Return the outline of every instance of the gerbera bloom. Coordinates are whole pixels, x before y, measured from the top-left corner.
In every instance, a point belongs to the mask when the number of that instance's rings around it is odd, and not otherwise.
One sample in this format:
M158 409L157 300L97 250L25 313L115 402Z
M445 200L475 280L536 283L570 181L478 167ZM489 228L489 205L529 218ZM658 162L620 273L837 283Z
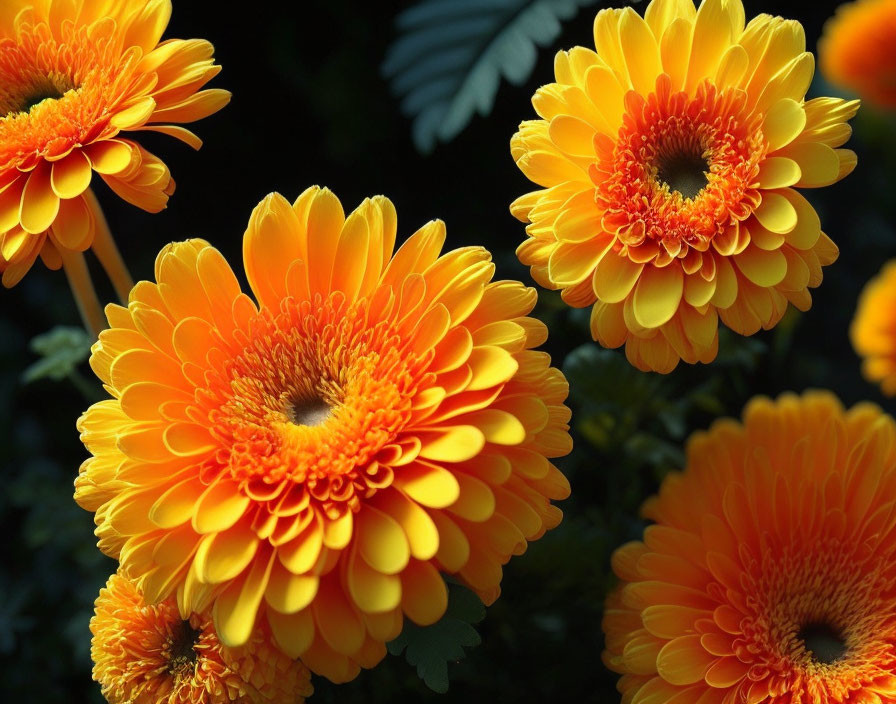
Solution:
M826 24L818 48L821 71L828 80L857 94L881 106L896 107L896 4L891 0L858 0L841 5L834 16Z
M867 283L859 299L858 306L850 330L850 335L854 349L863 360L863 374L870 381L879 383L886 395L896 395L896 320L893 315L896 308L896 260L887 263L878 275Z
M742 424L728 418L690 439L685 471L667 476L658 496L647 501L642 513L656 523L645 530L643 541L626 544L615 553L612 567L623 583L608 599L603 625L606 635L605 664L623 675L618 684L626 704L684 704L718 702L725 704L882 704L896 699L896 423L871 403L845 410L832 393L812 392L799 397L787 393L775 401L758 397L747 406Z
M122 199L152 213L163 209L175 187L167 166L156 157L120 133L151 130L175 137L198 149L202 141L182 126L216 112L228 102L231 94L222 90L199 90L221 70L212 62L213 46L204 40L170 40L158 43L171 15L171 0L121 0L113 3L88 0L4 0L0 13L0 270L4 287L18 283L39 256L50 269L65 268L88 326L98 332L104 319L80 254L91 246L124 300L132 284L90 188L95 171Z
M795 189L832 185L855 168L855 153L839 148L851 133L846 121L855 114L859 103L830 98L803 101L815 68L800 23L762 14L746 25L741 0L705 0L697 11L690 0L652 0L643 19L631 8L601 10L594 21L595 51L580 47L556 54L556 82L538 89L532 102L541 119L522 123L510 146L519 168L542 189L517 198L510 210L527 225L528 238L516 252L540 285L561 290L564 301L577 308L592 305L592 337L606 347L625 345L628 359L640 369L670 372L679 361L707 363L716 357L718 319L745 336L776 325L791 302L802 311L811 306L810 288L820 285L823 266L835 261L839 250L821 230L817 212Z
M503 564L560 521L561 513L549 500L567 497L569 484L548 459L569 452L567 384L546 353L532 350L546 339L546 326L528 316L537 293L517 282L491 280L495 269L486 250L470 246L440 256L446 230L439 220L423 227L394 252L397 213L383 196L367 200L347 217L332 192L312 187L291 204L272 193L255 209L244 238L243 261L257 304L243 292L223 256L205 242L193 240L165 247L156 261L156 283L139 282L127 308L107 306L110 325L94 347L91 364L114 398L95 404L79 421L83 441L94 456L86 461L76 484L76 500L95 514L101 550L117 558L151 603L175 593L183 614L211 608L222 642L237 647L249 639L257 614L267 620L282 650L334 681L348 680L385 656L384 643L400 634L403 615L420 625L436 622L446 609L446 588L440 573L456 574L489 604L498 596Z
M104 697L112 704L217 704L223 702L246 704L299 704L313 693L309 671L300 662L291 659L274 647L269 632L263 625L254 631L244 647L230 648L220 642L209 616L194 614L183 620L174 599L170 599L155 605L148 605L132 582L119 574L113 574L100 592L90 627L93 636L91 653L94 663L93 677L100 683Z

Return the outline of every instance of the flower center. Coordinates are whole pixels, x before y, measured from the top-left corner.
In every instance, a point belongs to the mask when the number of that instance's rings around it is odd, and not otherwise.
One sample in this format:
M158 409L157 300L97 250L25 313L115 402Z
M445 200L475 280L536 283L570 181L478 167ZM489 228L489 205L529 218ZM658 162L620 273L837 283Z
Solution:
M331 406L322 398L318 397L302 398L291 400L286 402L285 414L294 425L301 426L315 426L322 425L332 414Z
M189 621L182 621L179 626L175 626L174 631L168 645L168 671L171 675L180 676L188 675L194 668L197 658L195 647L202 632L193 628Z
M56 101L60 99L70 90L76 87L71 80L64 76L55 73L49 76L38 75L21 85L9 85L0 91L0 114L6 117L30 113L34 107L48 100Z
M57 89L50 89L36 92L25 99L25 102L20 112L30 112L30 109L46 100L57 100L63 97L63 94Z
M695 199L709 183L708 176L710 165L708 160L696 139L684 140L668 149L660 152L657 164L656 180L661 186L666 185L670 192L679 192L684 199Z
M710 241L749 217L761 199L754 183L766 149L759 118L750 111L743 91L720 91L707 82L700 86L695 96L672 91L670 79L664 74L657 79L656 92L644 97L631 92L626 100L626 111L616 140L598 135L595 144L598 161L589 172L596 188L595 197L604 230L617 236L618 241L637 262L656 261L659 267L687 254L690 248L705 252Z
M305 510L309 502L357 502L356 491L365 496L391 483L391 470L377 461L378 453L395 439L412 415L411 401L425 374L429 358L404 352L401 336L393 321L371 314L366 301L348 303L341 291L324 298L301 302L285 299L278 314L262 313L252 324L250 338L241 342L239 352L211 373L204 398L213 433L223 448L205 471L212 477L227 472L256 502L274 505L283 516Z
M815 661L822 664L830 665L844 658L848 650L843 633L828 622L809 622L800 630L797 637L804 643L806 649Z

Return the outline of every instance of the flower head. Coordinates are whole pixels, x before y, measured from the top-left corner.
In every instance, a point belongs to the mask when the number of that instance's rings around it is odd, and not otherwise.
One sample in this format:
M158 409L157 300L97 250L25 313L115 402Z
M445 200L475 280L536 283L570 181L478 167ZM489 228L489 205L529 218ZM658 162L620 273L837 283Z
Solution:
M888 395L896 395L896 326L893 319L893 312L896 308L896 260L886 264L878 275L867 283L860 297L855 315L850 330L850 335L854 349L863 360L863 374L870 381L880 383L883 392Z
M109 704L216 704L224 701L242 704L299 704L312 694L309 671L299 662L289 658L272 645L269 631L263 625L254 631L247 643L239 648L229 648L220 642L209 616L194 614L183 620L173 598L154 605L147 605L132 581L114 573L100 592L90 627L93 636L91 652L94 663L93 675Z
M830 392L812 392L799 397L787 393L775 401L759 397L747 405L742 423L724 419L689 441L685 471L667 476L658 495L645 504L643 514L656 523L645 530L643 540L622 546L613 557L613 569L623 582L608 600L604 620L606 665L623 675L618 685L627 703L740 702L775 704L853 704L895 701L896 685L896 423L876 407L866 403L846 411Z
M826 23L818 48L821 71L828 80L857 94L861 97L881 106L896 108L896 23L896 5L890 0L857 0L840 5L835 16Z
M847 123L859 104L831 98L803 100L815 68L800 23L762 14L746 25L741 0L705 0L697 11L690 0L652 0L643 19L631 8L601 10L594 21L595 51L581 47L559 52L555 60L556 82L538 89L532 102L541 119L523 122L511 142L512 155L525 175L542 188L514 201L511 212L527 224L528 239L516 252L540 285L561 290L564 301L577 308L592 305L592 337L606 347L625 345L628 359L640 369L669 372L681 361L709 362L716 357L718 319L745 336L776 325L791 302L803 311L812 305L808 288L820 285L823 266L836 260L838 249L822 231L815 209L794 189L830 185L855 168L855 153L839 148L851 133Z
M283 650L335 681L350 679L385 656L385 642L399 635L403 615L422 625L439 620L446 606L446 588L440 572L456 574L490 603L498 596L503 563L560 521L561 512L549 502L568 495L568 483L548 459L569 452L567 383L545 353L532 350L547 338L544 325L528 316L537 294L517 282L491 280L495 268L484 248L466 247L440 256L446 233L441 221L425 225L395 252L396 212L382 196L364 201L348 218L332 192L313 187L291 204L275 193L256 207L244 239L244 264L257 304L244 293L222 255L198 239L166 247L156 260L156 283L140 282L133 290L128 307L107 307L110 325L94 348L91 364L114 398L95 404L80 420L81 435L91 453L77 481L76 500L96 515L101 549L116 557L152 603L175 592L183 614L211 607L222 642L237 647L247 639L260 612Z
M158 43L171 15L171 0L123 0L119 2L90 2L86 0L5 0L0 11L0 269L3 286L14 286L27 272L39 254L48 267L58 269L67 253L87 250L104 227L88 191L95 171L123 199L152 213L163 209L175 186L168 169L158 158L121 133L148 130L169 134L198 149L202 141L179 124L192 122L216 112L227 103L231 94L222 90L199 90L221 70L212 62L213 46L204 40L170 40ZM103 260L109 255L110 244L103 242L97 252Z

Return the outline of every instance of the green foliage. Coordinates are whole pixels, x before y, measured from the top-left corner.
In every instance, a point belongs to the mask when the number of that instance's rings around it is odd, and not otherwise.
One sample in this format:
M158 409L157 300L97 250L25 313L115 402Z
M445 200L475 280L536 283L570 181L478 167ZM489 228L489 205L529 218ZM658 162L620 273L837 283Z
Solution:
M476 111L485 117L491 112L502 76L513 85L523 84L533 72L537 56L537 47L549 45L560 34L561 22L573 18L581 7L595 4L596 0L425 0L400 14L396 23L401 35L391 48L382 67L383 74L392 80L392 91L402 99L402 111L413 119L413 139L419 151L427 153L432 151L437 141L449 142L465 128Z
M421 627L407 620L400 636L388 644L390 654L399 655L403 650L408 664L415 665L419 676L434 692L443 693L449 691L448 662L456 662L465 657L464 648L478 646L482 640L471 624L480 622L485 617L485 607L473 592L458 584L448 583L449 594L448 606L443 618L431 626Z
M22 375L23 382L27 384L45 378L58 381L69 377L90 354L91 339L84 329L77 327L57 326L51 330L32 339L29 346L32 351L41 356L41 359L29 366Z

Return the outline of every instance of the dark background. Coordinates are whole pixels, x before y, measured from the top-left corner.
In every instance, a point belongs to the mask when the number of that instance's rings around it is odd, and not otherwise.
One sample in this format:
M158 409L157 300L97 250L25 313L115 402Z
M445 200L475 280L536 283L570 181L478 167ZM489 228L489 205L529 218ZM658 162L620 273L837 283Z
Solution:
M546 347L571 378L576 450L560 463L572 481L573 497L563 504L566 521L506 568L503 595L477 627L484 642L450 670L452 688L444 697L430 692L402 658L389 656L378 668L339 688L319 680L314 702L446 701L451 702L618 701L613 676L601 666L601 603L610 584L609 555L617 545L641 535L637 509L665 472L683 464L683 439L721 414L738 414L750 395L816 387L835 389L847 403L870 398L893 410L861 376L846 334L860 288L896 250L892 169L895 165L892 117L864 109L855 123L859 168L845 182L808 195L820 212L824 228L841 248L841 259L827 270L810 313L789 315L775 330L747 339L723 333L719 360L711 366L681 367L667 378L633 371L621 351L605 352L589 341L586 311L569 311L555 294L543 292L537 313L548 323L552 333ZM103 186L97 191L134 278L151 278L154 255L168 241L198 236L212 241L240 271L241 238L253 206L273 189L292 199L312 183L331 187L349 211L366 196L384 193L398 209L400 242L430 218L446 220L450 247L482 243L494 253L500 277L532 281L512 253L524 236L523 226L509 215L508 204L533 187L513 164L507 144L519 121L535 117L529 100L536 87L551 80L555 49L591 43L592 6L566 25L555 46L541 50L535 73L523 87L502 84L491 116L475 118L464 133L429 156L418 155L410 140L410 129L378 68L395 33L393 19L410 2L337 0L249 5L245 11L217 0L179 0L166 37L202 37L214 42L223 73L211 84L234 92L232 104L193 128L206 142L199 154L168 138L142 133L139 140L168 163L179 186L166 211L152 216L120 202ZM91 516L73 504L71 483L85 454L73 422L90 402L70 381L21 384L21 372L36 359L27 341L58 324L77 325L77 314L61 272L48 272L39 262L18 288L0 292L0 520L3 530L0 599L0 685L4 701L99 702L99 689L90 679L88 622L97 591L115 566L96 551ZM811 51L836 2L747 1L747 18L765 10L804 22ZM829 86L815 85L809 96L831 94Z

